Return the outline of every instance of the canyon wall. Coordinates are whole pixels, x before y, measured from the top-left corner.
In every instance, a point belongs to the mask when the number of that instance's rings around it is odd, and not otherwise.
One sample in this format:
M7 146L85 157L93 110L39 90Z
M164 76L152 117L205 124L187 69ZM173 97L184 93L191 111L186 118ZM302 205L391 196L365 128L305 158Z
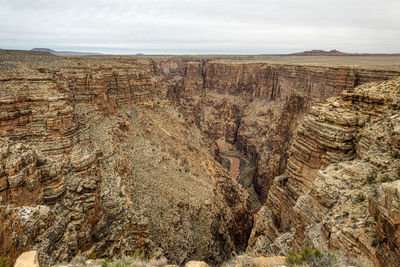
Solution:
M362 86L353 91L358 86L369 82L390 79L399 76L400 72L368 69L304 66L273 65L264 63L200 62L189 62L184 71L183 79L169 90L169 96L198 127L214 140L221 138L236 145L241 152L256 162L258 169L253 183L261 201L267 201L255 217L255 224L248 245L248 253L259 255L287 253L291 250L308 246L324 249L333 248L356 260L369 261L380 266L397 266L399 262L398 246L397 229L397 182L390 182L398 179L398 160L390 156L397 151L398 81ZM327 103L318 104L323 100L336 95L342 96Z
M42 54L28 55L23 52L8 52L2 59L0 75L0 131L1 135L0 200L2 205L0 211L0 256L8 257L12 261L25 250L38 249L40 262L46 265L70 260L76 255L93 253L97 257L119 257L126 255L165 260L172 263L181 264L191 259L202 259L215 264L223 261L233 252L244 249L252 226L252 211L247 193L215 159L216 147L198 129L189 127L181 115L169 105L167 100L157 98L159 78L154 74L152 60L134 61L122 58L59 58Z
M256 216L255 224L249 242L248 251L255 254L274 253L283 253L306 246L316 247L320 249L335 248L350 257L368 259L376 265L383 266L398 266L400 257L398 247L400 243L398 239L398 185L400 161L397 156L400 148L398 144L399 132L399 103L400 78L390 81L373 83L360 86L351 92L344 92L338 97L312 107L309 112L301 121L292 140L288 153L287 167L282 175L275 177L265 204Z
M165 259L170 263L182 264L192 259L218 264L230 257L232 252L248 251L255 254L282 253L307 245L323 248L332 247L354 256L361 256L385 266L398 259L397 220L397 183L393 182L398 162L391 154L398 151L397 94L396 84L382 83L371 89L355 86L376 80L386 80L400 75L400 71L355 67L264 63L202 57L114 57L60 58L43 53L4 52L0 49L0 158L0 252L12 260L28 249L38 249L40 261L46 264L72 260L76 255L93 253L98 257L115 257L131 255L149 259ZM234 145L247 157L256 163L257 168L253 183L259 199L265 204L255 217L248 194L219 163L217 139L222 139ZM320 102L328 98L341 95L330 102Z
M338 95L343 91L351 91L360 84L376 80L383 80L398 76L400 72L387 70L367 69L352 67L336 67L263 63L222 60L209 61L201 60L197 62L179 62L163 61L157 65L165 82L168 97L176 104L189 120L194 123L208 136L215 140L222 138L231 143L235 144L242 153L257 163L257 172L254 178L254 187L261 201L265 201L270 184L274 177L283 173L286 163L288 146L299 118L316 102Z

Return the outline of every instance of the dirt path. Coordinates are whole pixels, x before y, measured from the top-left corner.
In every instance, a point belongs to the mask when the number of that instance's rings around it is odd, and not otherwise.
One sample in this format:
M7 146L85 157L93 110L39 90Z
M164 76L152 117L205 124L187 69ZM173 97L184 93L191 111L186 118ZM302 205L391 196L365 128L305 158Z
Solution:
M226 159L230 160L231 163L230 168L230 174L233 179L237 179L239 172L240 159L236 157L228 156L221 155L222 158L226 158Z

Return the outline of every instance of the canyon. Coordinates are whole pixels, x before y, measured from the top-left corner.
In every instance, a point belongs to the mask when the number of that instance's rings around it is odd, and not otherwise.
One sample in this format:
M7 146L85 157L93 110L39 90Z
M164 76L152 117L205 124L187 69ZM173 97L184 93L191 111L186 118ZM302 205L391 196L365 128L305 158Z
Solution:
M0 187L0 255L13 261L26 250L37 250L40 262L45 265L68 262L81 255L93 253L98 258L111 258L132 255L146 259L164 259L170 263L181 265L190 260L202 260L217 266L243 250L252 255L286 254L306 246L322 249L335 249L350 258L363 258L378 266L400 266L399 214L400 124L399 118L400 72L399 57L317 57L193 56L118 56L58 57L48 53L0 50L0 140L1 144ZM220 163L229 155L240 161L239 178L233 177ZM243 173L242 164L247 159L253 170ZM224 147L231 147L238 156L232 155Z

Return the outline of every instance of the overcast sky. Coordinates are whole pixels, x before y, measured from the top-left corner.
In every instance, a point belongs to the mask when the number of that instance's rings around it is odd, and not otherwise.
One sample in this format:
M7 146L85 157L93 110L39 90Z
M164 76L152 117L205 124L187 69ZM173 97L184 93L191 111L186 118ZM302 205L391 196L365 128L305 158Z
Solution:
M176 54L221 53L244 54L275 53L285 53L316 49L335 49L346 52L371 52L394 53L400 52L400 0L239 0L59 0L0 0L0 48L19 49L30 49L34 47L46 47L58 50L88 51L125 54L142 52L149 54L171 53Z

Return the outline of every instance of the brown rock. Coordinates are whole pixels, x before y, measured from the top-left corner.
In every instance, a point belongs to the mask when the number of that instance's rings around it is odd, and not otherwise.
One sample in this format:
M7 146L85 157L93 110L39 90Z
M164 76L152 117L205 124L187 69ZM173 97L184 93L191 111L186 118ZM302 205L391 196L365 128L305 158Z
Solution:
M135 254L144 257L151 257L160 252L168 256L168 262L181 264L191 258L206 258L214 263L222 262L233 251L243 248L252 226L251 220L252 212L247 192L234 180L230 178L214 157L214 144L207 141L198 129L190 129L186 123L164 98L153 102L157 80L150 60L134 64L120 60L65 59L31 62L35 57L23 56L20 62L18 58L11 58L11 67L0 74L0 83L2 87L0 94L0 131L2 136L0 178L0 196L6 207L0 211L0 256L8 256L13 262L17 255L28 248L37 249L41 263L50 264L70 260L82 251L93 250L97 257L116 257ZM47 214L40 212L40 206L46 206Z
M386 140L387 136L370 135L374 131L356 132L374 114L384 114L389 107L396 111L398 103L378 94L351 93L354 86L372 80L386 79L398 75L398 71L381 69L280 64L190 57L171 58L167 57L142 58L116 57L61 58L26 52L0 50L0 93L0 196L2 204L0 211L0 256L7 256L14 262L18 254L28 249L37 249L41 263L46 265L68 261L84 251L93 251L97 257L119 257L123 255L137 255L146 258L164 254L170 263L182 264L190 259L204 259L213 264L219 264L236 252L244 249L252 228L253 213L248 194L220 165L215 140L221 138L236 145L245 155L256 162L257 172L253 182L260 198L264 199L274 176L283 173L288 162L290 171L276 180L269 192L272 208L264 214L271 214L272 218L256 218L262 224L252 236L254 243L279 250L300 244L294 235L305 236L318 230L306 231L302 222L310 204L321 208L311 215L307 225L315 220L337 201L334 193L327 198L318 190L294 207L299 196L307 191L317 178L322 193L325 185L337 184L318 172L320 168L345 159L368 154L368 140ZM332 115L323 104L314 109L298 132L298 142L286 153L300 116L317 100L337 95L344 90L351 91L332 103ZM393 132L390 142L397 147L396 126L384 125ZM357 116L346 110L351 105L361 106L362 110ZM384 166L386 158L370 161L377 166ZM296 211L294 219L283 216L284 211ZM318 222L321 231L333 223ZM306 134L311 128L319 131L315 137ZM269 239L265 242L258 237L266 233ZM356 149L350 144L359 139ZM342 108L343 98L347 106ZM345 110L346 117L339 115Z
M376 245L384 244L383 248L377 252L377 258L382 266L398 266L400 263L400 253L399 249L400 241L400 231L398 226L400 222L400 204L399 200L400 194L400 181L393 181L395 182L382 184L379 188L376 196L372 196L369 201L369 209L371 214L375 219L377 223L375 228L377 236Z
M390 234L391 238L384 236L395 232L394 225L395 209L390 199L395 199L395 185L384 184L376 189L383 182L389 182L397 177L398 157L391 152L393 139L398 123L397 116L398 94L400 80L396 79L388 82L374 83L357 87L353 93L343 93L340 98L334 98L311 108L309 114L305 116L297 129L289 150L288 164L284 174L275 178L268 195L266 203L257 216L249 243L248 251L258 254L267 253L286 253L290 250L308 246L324 249L334 247L350 257L367 259L380 266L393 266L397 265L396 235ZM376 240L375 229L378 236L381 243ZM366 199L370 196L369 208ZM388 215L388 209L394 212Z

